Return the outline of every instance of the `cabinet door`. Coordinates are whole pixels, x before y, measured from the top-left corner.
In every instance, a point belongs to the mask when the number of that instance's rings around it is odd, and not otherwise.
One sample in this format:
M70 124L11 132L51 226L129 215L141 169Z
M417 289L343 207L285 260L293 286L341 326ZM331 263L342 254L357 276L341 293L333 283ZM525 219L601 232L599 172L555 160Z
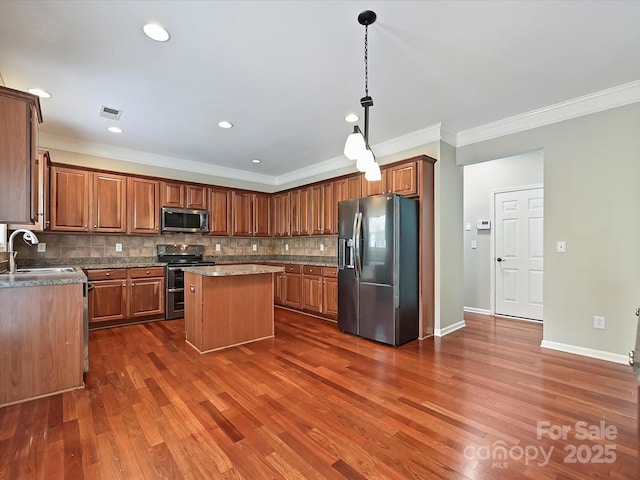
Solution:
M405 196L414 196L418 195L417 183L417 174L418 170L417 166L417 162L411 162L394 167L388 169L389 182L390 186L390 191Z
M202 185L189 185L189 184L185 186L186 190L187 208L196 209L207 209L207 187Z
M285 274L279 272L274 274L274 303L278 305L285 305Z
M284 303L288 306L298 308L302 308L302 275L293 273L285 273L285 290L284 294L285 296Z
M38 151L38 124L40 120L38 97L26 93L0 87L0 223L24 223L32 226L37 222L38 204L39 178L37 173Z
M209 201L209 223L210 235L219 236L227 236L231 235L232 205L232 192L229 190L210 188L208 189Z
M291 192L291 215L292 235L309 235L309 226L310 188L303 188L302 189L298 189Z
M324 277L323 282L323 301L322 305L323 307L322 311L323 315L334 318L337 318L338 289L337 278L329 277Z
M9 224L9 230L24 229L28 229L34 231L41 231L48 230L50 226L49 206L48 195L50 189L49 184L49 165L50 159L48 151L40 150L38 156L38 161L35 167L36 169L37 197L36 201L37 211L37 221L33 224Z
M50 180L51 185L50 198L51 230L58 231L89 232L89 205L90 173L86 171L60 167L51 167Z
M238 236L251 236L253 228L253 205L252 198L253 194L246 192L240 192L234 191L232 195L233 215L232 230L232 234Z
M161 194L160 193L161 201L161 206L169 207L184 208L185 206L185 189L183 184L178 182L169 182L164 181L160 182Z
M336 207L336 203L334 195L334 182L329 182L322 185L322 198L323 208L322 212L323 220L322 222L324 235L337 233L337 220L334 222L334 218Z
M126 177L116 175L97 173L92 173L92 197L91 230L95 232L126 232Z
M127 318L127 279L116 280L96 281L91 282L94 287L89 296L90 324L93 324L107 321L122 320Z
M270 236L270 194L253 194L253 201L254 222L253 235L255 236Z
M323 214L324 210L323 199L323 192L322 185L314 185L308 188L309 194L309 222L310 226L309 230L312 235L321 235L323 232Z
M316 267L304 266L303 269L304 273L302 277L302 295L303 309L318 313L321 313L322 309L322 300L323 294L322 290L323 286L321 272L321 267Z
M163 315L165 310L165 286L164 277L158 277L154 278L132 278L130 281L130 294L129 301L131 318L151 316L152 315Z
M380 194L387 192L387 179L386 170L381 170L381 180L377 181L369 181L365 179L361 179L362 185L362 192L363 196L368 196Z
M285 193L283 194L279 194L272 197L271 206L271 210L272 232L274 236L279 237L290 236L290 193Z
M347 189L348 199L356 199L362 197L362 180L365 176L362 174L356 174L347 178Z
M128 233L142 233L155 234L159 233L159 214L160 210L159 203L159 182L152 180L133 177L128 177Z

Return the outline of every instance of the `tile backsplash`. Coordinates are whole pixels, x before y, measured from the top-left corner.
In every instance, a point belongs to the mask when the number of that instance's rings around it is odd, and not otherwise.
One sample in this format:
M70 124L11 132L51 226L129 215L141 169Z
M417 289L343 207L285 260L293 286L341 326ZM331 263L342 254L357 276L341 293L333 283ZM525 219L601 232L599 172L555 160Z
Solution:
M276 255L337 257L337 236L327 236L272 238L250 237L214 237L191 234L168 234L148 236L133 235L72 234L63 233L37 232L40 244L46 244L46 251L38 252L36 247L19 242L15 245L18 252L16 259L18 264L23 260L87 258L120 257L155 257L157 244L200 244L205 246L205 256L246 255ZM122 244L122 251L116 252L116 243ZM220 245L220 251L216 251L216 245ZM253 245L258 246L254 252ZM0 262L2 262L2 254L0 254Z

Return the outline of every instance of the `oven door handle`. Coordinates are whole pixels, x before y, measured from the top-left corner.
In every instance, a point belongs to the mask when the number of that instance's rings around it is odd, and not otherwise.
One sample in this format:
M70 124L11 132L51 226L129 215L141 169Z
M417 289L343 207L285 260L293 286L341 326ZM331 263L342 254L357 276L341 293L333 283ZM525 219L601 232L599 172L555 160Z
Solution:
M166 290L167 292L168 293L184 292L184 288L170 288Z

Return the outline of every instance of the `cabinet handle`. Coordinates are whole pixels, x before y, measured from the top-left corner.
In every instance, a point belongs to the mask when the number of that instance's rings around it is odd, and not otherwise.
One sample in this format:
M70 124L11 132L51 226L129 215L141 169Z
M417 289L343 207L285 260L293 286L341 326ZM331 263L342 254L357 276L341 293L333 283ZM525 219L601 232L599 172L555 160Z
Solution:
M190 285L190 290L191 292L195 292L195 287L194 285Z
M135 286L135 284L133 281L131 285L132 287Z
M151 272L148 270L147 269L146 274L149 274Z
M94 224L93 228L97 228L97 224Z
M84 228L87 228L89 226L86 224L85 223Z
M124 289L126 287L126 283L123 283L122 286Z

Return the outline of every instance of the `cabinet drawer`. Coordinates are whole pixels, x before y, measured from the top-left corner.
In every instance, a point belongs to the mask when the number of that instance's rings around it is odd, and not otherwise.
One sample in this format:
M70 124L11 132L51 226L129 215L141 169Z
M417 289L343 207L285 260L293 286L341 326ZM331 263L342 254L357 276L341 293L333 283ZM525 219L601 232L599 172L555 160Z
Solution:
M337 267L323 267L323 276L325 277L329 277L336 278L337 276Z
M322 267L316 266L303 265L303 274L306 275L321 275L322 271Z
M137 267L135 268L130 268L130 277L133 278L159 277L163 277L165 273L165 267Z
M87 279L91 281L101 280L122 279L126 279L127 275L127 268L121 268L119 269L94 269L86 270Z
M285 272L290 273L301 273L302 269L302 265L296 264L289 264L285 265Z

